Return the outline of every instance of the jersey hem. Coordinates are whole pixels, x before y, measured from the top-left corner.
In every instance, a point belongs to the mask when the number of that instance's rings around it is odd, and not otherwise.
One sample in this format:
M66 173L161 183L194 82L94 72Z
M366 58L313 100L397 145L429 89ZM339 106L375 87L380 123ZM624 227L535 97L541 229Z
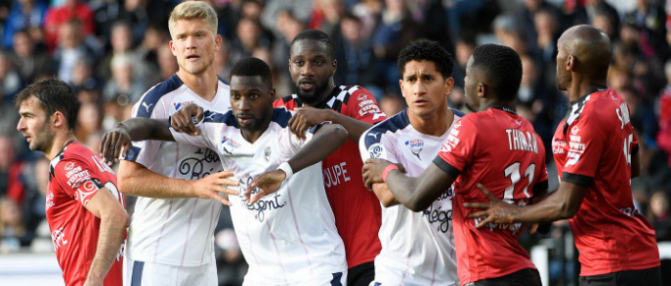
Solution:
M649 264L633 266L629 267L622 267L620 266L611 268L611 270L609 271L605 269L603 270L583 271L581 270L580 276L585 277L601 275L619 272L624 271L631 271L644 270L661 266L661 261L658 260Z

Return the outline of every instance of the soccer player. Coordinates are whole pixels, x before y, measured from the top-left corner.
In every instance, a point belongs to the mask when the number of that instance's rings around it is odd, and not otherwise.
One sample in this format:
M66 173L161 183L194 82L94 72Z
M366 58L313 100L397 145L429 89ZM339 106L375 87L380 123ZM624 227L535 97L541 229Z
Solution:
M418 177L407 177L401 173L396 165L382 159L369 159L364 166L363 173L365 185L385 182L397 200L413 211L425 210L434 201L442 196L452 183L454 193L452 213L459 279L462 285L541 285L540 277L527 252L518 244L517 239L523 230L521 224L489 224L483 229L475 229L479 221L465 218L471 210L464 208L463 203L467 201L485 202L487 198L475 187L478 182L491 189L493 194L507 202L522 205L529 203L532 196L544 194L547 190L547 173L545 167L545 151L540 138L534 131L532 124L514 112L515 100L520 84L522 71L521 60L517 53L509 47L488 44L476 48L466 67L465 89L466 101L479 112L468 114L455 124L434 160Z
M228 202L218 194L227 190L216 183L232 173L223 172L217 154L209 149L190 145L156 141L145 141L134 144L120 164L119 171L119 185L121 193L138 196L130 227L125 270L125 285L136 285L142 281L143 285L199 285L214 286L218 284L214 252L213 234L222 203ZM182 107L191 104L196 104L210 110L225 112L230 108L229 86L217 77L214 56L220 49L222 42L221 36L217 35L217 14L211 7L201 1L188 1L177 5L170 15L169 28L172 38L170 47L179 65L178 73L150 89L133 108L133 117L166 119ZM119 154L112 153L106 157L108 162L116 158Z
M295 37L290 46L289 70L297 93L277 100L274 104L275 108L283 106L290 110L297 110L289 125L296 134L302 134L308 127L327 121L342 125L348 131L350 139L345 145L325 160L322 165L327 196L336 219L337 229L345 244L349 269L348 286L367 286L374 278L374 259L379 254L381 246L377 236L381 222L381 214L380 205L375 195L366 189L359 173L363 164L359 157L357 144L361 134L375 123L386 119L386 115L380 110L374 97L365 89L359 86L336 86L333 79L337 66L335 58L335 43L326 33L316 30L306 30Z
M347 267L343 242L336 230L333 214L328 205L321 174L321 161L345 143L348 135L343 127L333 124L324 124L313 136L310 130L305 134L305 140L293 135L287 126L292 113L284 108L272 108L274 93L270 68L261 59L249 58L237 62L231 70L231 102L233 110L223 114L203 111L201 107L191 105L173 115L171 121L173 128L171 133L167 120L160 121L142 118L134 118L123 122L119 129L123 141L110 142L116 150L127 140L161 139L210 148L217 151L225 168L234 172L237 182L222 182L228 185L239 185L241 191L230 197L232 221L244 256L250 267L243 285L346 285ZM284 182L277 193L262 198L256 202L245 203L244 192L255 176L274 169L282 170ZM196 130L191 116L203 122Z
M123 198L116 186L116 175L98 156L75 140L74 130L80 105L72 88L62 81L50 79L31 84L18 95L16 103L19 110L20 118L17 128L27 140L31 150L42 151L51 162L46 197L46 216L56 254L66 285L71 286L86 285L122 286L123 247L128 219Z
M409 176L419 176L435 157L448 136L451 128L465 114L448 108L447 99L455 82L451 76L453 65L452 56L435 41L419 40L408 45L399 53L398 66L403 78L399 80L408 108L368 130L360 137L360 151L363 161L372 158L379 158L403 165ZM452 223L452 204L453 190L449 185L440 196L430 204L428 208L415 212L398 203L385 184L375 184L371 187L382 203L382 224L379 235L382 246L381 252L375 259L375 285L404 285L408 286L439 285L459 285L457 274L457 270Z
M643 215L634 207L630 179L639 175L638 142L630 121L630 109L618 93L607 86L607 74L611 57L610 40L604 32L591 26L582 25L571 28L564 32L558 41L557 70L557 87L568 92L571 103L570 112L558 127L553 139L553 153L561 180L559 189L539 204L520 208L501 203L495 198L490 196L486 189L481 190L491 199L491 204L473 204L468 206L488 210L471 214L485 222L507 223L548 222L568 218L580 256L581 269L579 285L607 286L612 285L661 285L660 259L653 228Z

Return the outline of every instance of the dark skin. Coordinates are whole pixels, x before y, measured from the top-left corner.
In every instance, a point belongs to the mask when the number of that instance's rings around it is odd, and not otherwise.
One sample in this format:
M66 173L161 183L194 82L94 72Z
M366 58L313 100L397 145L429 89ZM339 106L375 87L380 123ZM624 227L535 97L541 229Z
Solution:
M107 159L116 158L120 155L125 156L126 147L131 146L131 141L154 140L175 141L169 129L171 126L175 131L186 133L193 136L200 135L201 131L196 127L193 118L199 123L204 117L204 110L196 105L190 105L181 109L171 117L170 125L167 120L156 120L145 118L131 118L121 123L112 131L104 135L101 144L102 153ZM259 76L235 76L231 77L231 102L233 113L240 127L243 138L251 143L255 142L266 130L273 117L272 101L275 91L270 84ZM324 159L345 143L348 135L346 131L341 125L330 124L320 128L311 141L306 144L289 162L293 170L297 172ZM238 186L236 180L216 180L213 185L217 187L211 193L222 200L228 205L231 205L225 198L221 198L217 193L221 192L233 195L238 195L238 191L225 188L220 185ZM269 172L277 175L264 182L272 186L274 178L282 178L277 185L278 188L285 175L283 171ZM232 175L231 171L225 171L216 174ZM263 182L255 185L260 187L265 186ZM257 200L263 196L255 195ZM259 182L258 178L254 183Z
M605 87L608 67L611 58L610 41L602 31L587 25L580 25L569 29L563 33L558 41L557 70L557 81L559 89L568 91L570 100L574 101L597 88ZM478 188L491 200L490 204L478 203L466 203L465 207L485 210L470 214L467 218L485 218L477 227L481 227L491 222L498 223L511 223L515 222L528 223L548 223L556 220L572 218L579 210L588 188L570 182L562 181L558 190L539 203L522 207L516 207L505 203L494 197L483 186ZM632 158L632 178L638 176L640 172L640 165L637 153Z
M399 83L408 107L407 115L413 128L421 133L441 137L449 128L452 124L454 119L454 113L447 106L447 98L451 91L455 81L450 77L446 78L436 69L435 63L428 61L410 61L405 64L403 71L403 76ZM374 183L371 187L383 206L387 207L399 204L394 195L385 183ZM403 166L398 165L400 169ZM405 173L402 168L401 172Z
M304 132L310 127L328 121L341 125L348 131L350 139L357 142L361 134L373 125L365 123L339 113L328 108L320 109L314 107L323 102L337 88L334 83L333 76L337 68L337 61L329 53L328 46L324 43L317 41L304 39L294 43L290 49L289 69L298 97L303 101L306 107L295 109L296 113L288 123L293 133L302 138L304 137Z

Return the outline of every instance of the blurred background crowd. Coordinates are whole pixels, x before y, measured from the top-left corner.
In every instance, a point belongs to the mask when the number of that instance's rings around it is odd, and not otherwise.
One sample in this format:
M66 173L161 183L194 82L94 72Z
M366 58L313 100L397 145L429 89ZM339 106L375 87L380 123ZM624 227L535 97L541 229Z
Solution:
M233 63L250 55L267 61L274 71L274 83L279 96L291 94L294 89L288 72L289 43L304 29L321 29L336 39L338 68L334 78L337 85L362 85L373 93L386 113L392 115L406 107L398 85L400 74L396 66L396 58L400 50L413 39L426 38L437 41L455 56L455 88L449 98L450 107L465 110L463 84L466 63L476 45L493 42L510 46L521 55L524 72L518 98L518 112L531 121L543 139L550 159L552 134L569 107L567 99L555 86L556 41L563 30L575 24L592 24L610 35L614 54L608 77L609 85L620 93L631 107L631 118L638 134L643 175L632 182L637 205L655 227L659 241L671 240L671 217L668 209L671 190L671 25L671 1L656 0L272 0L205 0L220 14L218 31L225 44L214 60L219 76L226 79ZM131 108L147 89L176 73L178 65L169 48L168 17L177 0L0 0L0 253L52 251L44 213L49 164L43 156L30 151L23 137L15 129L19 118L13 99L22 88L36 80L57 77L74 86L82 105L76 130L77 139L96 152L102 134L129 116ZM221 285L237 285L246 269L225 207L216 234L217 253ZM560 258L573 249L566 249L554 259L550 268L552 283L565 285L561 273L572 275L572 259ZM563 241L568 231L565 223L558 222L549 240ZM537 237L523 237L529 245L539 242ZM556 177L551 175L551 190L557 186ZM549 169L556 174L552 160L548 160Z

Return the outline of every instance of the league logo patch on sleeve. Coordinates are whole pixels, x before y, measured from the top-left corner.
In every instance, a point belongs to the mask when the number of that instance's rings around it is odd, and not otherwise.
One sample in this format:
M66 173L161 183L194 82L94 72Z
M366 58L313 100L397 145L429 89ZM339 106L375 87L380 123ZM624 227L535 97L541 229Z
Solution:
M371 158L382 158L386 157L386 154L383 145L380 143L374 143L376 144L372 144L368 149L370 159Z

